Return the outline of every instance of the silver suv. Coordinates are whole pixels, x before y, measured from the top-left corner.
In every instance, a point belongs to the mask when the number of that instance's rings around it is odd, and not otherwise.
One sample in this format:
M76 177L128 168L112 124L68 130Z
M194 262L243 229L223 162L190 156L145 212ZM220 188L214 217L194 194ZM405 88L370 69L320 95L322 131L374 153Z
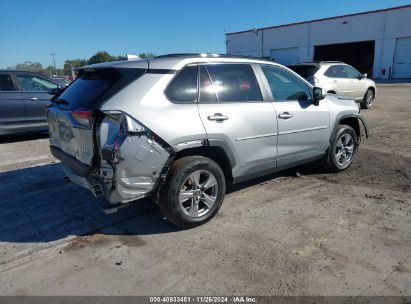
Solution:
M65 172L72 181L88 189L96 196L104 196L115 208L147 196L154 197L164 216L175 225L186 228L197 226L209 220L217 213L224 199L227 184L236 183L316 160L321 160L328 170L336 172L349 167L356 153L363 128L368 136L366 123L354 101L331 95L324 96L320 88L313 88L307 81L283 66L265 60L218 55L178 54L157 57L153 59L109 63L87 66L78 70L79 77L61 93L55 96L47 112L50 132L51 153L61 161Z
M311 62L296 64L288 67L303 77L314 86L322 87L327 93L331 93L345 95L356 100L363 109L368 109L372 106L376 93L376 86L374 81L367 78L367 74L362 74L351 66L345 63L337 61L324 61L320 62Z

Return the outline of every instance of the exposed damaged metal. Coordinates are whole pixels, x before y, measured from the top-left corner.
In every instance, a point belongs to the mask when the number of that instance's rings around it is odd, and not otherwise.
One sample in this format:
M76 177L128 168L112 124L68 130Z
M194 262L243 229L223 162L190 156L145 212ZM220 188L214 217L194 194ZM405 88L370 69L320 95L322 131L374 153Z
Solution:
M126 202L147 196L154 190L158 180L161 176L162 171L171 155L169 147L150 130L125 114L118 112L108 112L97 128L97 132L98 144L101 158L100 167L96 168L96 172L103 185L104 190L107 200L112 203Z

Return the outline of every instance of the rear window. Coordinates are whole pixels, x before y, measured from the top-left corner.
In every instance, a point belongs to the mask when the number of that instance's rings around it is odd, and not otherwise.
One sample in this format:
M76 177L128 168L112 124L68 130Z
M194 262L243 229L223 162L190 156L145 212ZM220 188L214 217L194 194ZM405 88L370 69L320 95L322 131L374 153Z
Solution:
M289 66L289 68L298 74L302 77L306 79L312 77L319 69L319 67L314 65L296 65L292 66Z
M65 102L68 104L61 106L69 110L82 109L94 109L103 100L113 95L132 81L144 74L145 70L135 69L94 69L96 70L81 71L79 77L59 95L54 98L56 100L60 100Z
M165 92L166 95L169 100L176 103L192 103L196 102L197 94L197 66L187 66L178 73L176 77L175 77L167 88Z

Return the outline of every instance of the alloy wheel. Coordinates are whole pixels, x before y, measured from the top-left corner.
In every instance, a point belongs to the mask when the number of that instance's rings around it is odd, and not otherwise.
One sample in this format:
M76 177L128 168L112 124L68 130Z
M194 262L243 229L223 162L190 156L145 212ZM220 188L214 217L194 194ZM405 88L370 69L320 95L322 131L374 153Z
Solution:
M179 202L182 209L185 214L191 217L200 217L208 213L212 208L216 202L218 193L218 184L217 180L213 174L206 170L197 170L189 175L184 182L180 190L179 197Z
M366 98L367 109L368 107L369 109L372 105L373 101L373 93L370 91L368 91Z
M343 167L350 163L352 160L355 148L354 138L350 134L346 133L346 134L342 135L338 142L337 143L335 151L335 159L339 166Z

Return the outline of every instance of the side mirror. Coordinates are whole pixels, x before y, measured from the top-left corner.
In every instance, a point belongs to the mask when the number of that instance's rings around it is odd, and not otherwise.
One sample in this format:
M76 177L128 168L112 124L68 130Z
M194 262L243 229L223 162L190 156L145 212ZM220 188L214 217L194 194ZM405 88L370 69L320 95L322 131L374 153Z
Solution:
M367 72L366 74L365 72L363 75L362 73L362 78L367 78L368 76Z
M313 90L313 103L316 107L317 106L319 105L319 101L325 98L325 95L322 88L316 87L314 87Z

